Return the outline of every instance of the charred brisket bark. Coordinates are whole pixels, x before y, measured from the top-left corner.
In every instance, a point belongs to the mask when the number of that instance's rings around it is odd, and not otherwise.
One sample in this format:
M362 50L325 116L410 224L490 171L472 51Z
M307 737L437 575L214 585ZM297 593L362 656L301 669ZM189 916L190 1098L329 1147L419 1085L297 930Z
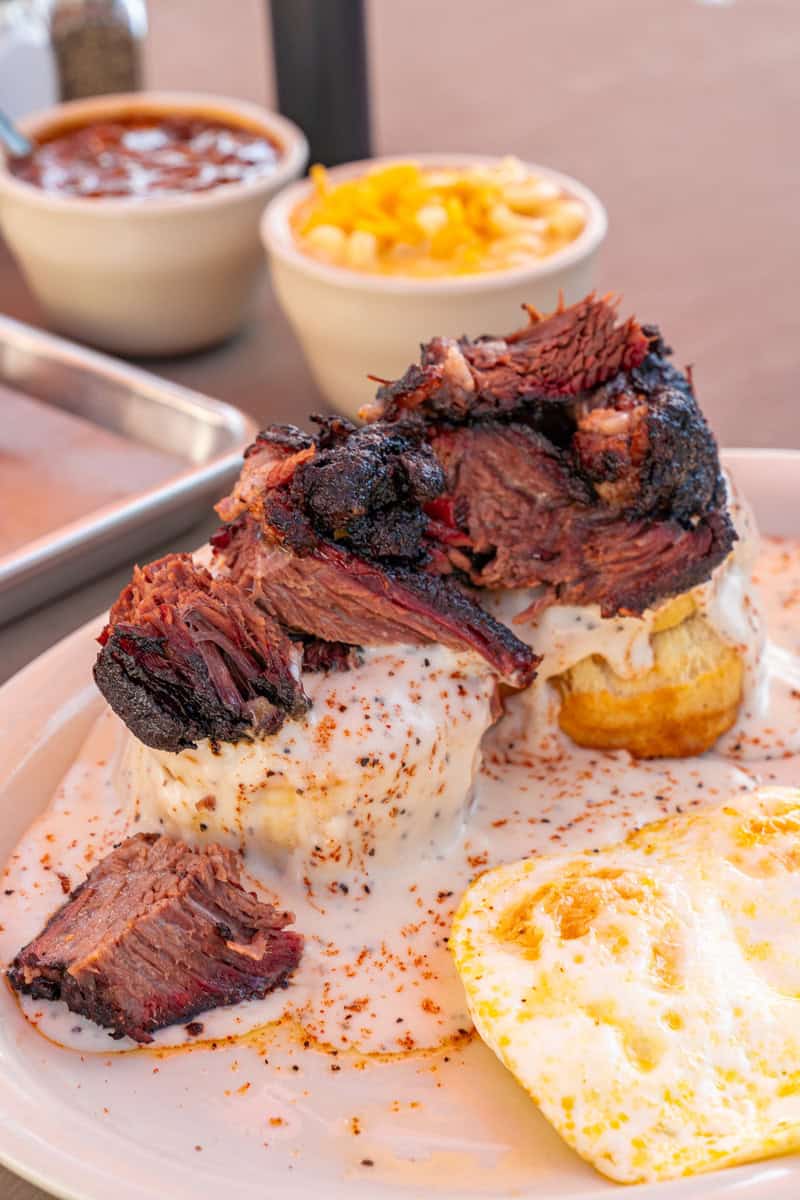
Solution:
M302 650L294 645L278 623L228 581L214 579L207 570L194 565L189 555L169 555L141 569L136 567L132 580L111 609L110 622L99 638L102 647L93 671L97 684L114 710L142 742L155 748L176 751L193 746L202 738L234 741L243 737L277 732L287 717L301 716L310 706L299 679Z
M38 998L64 1001L70 1009L111 1030L111 1035L148 1043L156 1029L187 1021L203 1011L262 996L285 982L302 957L302 936L285 928L294 919L242 888L237 855L216 845L196 850L178 841L153 833L131 837L100 862L48 923L42 933L18 954L7 974L14 988Z
M542 588L537 611L550 602L599 604L605 617L621 611L634 613L706 580L731 549L735 536L726 508L726 495L715 440L699 409L689 379L674 368L656 327L617 321L615 304L590 297L545 319L530 309L531 325L508 338L436 339L423 348L422 365L412 367L400 381L380 387L376 402L361 415L406 430L416 425L432 448L447 478L445 491L425 506L444 551L432 564L461 572L478 588Z
M415 410L432 419L471 420L516 412L521 405L576 397L622 372L640 366L649 351L649 334L632 318L618 325L615 306L591 295L574 305L544 318L532 306L525 306L530 318L528 326L504 338L486 336L474 340L436 337L422 348L422 366L412 365L400 380L380 387L375 402L361 414L367 420L397 420L402 413Z
M533 677L537 660L530 649L484 611L462 589L430 567L438 551L429 536L434 525L422 506L435 501L445 484L443 470L418 430L391 426L356 427L342 419L318 419L321 431L309 446L298 431L289 434L284 427L265 431L251 449L235 491L218 506L219 514L230 523L212 541L229 578L284 625L322 639L367 645L397 642L440 642L457 650L476 650L508 682L524 687Z

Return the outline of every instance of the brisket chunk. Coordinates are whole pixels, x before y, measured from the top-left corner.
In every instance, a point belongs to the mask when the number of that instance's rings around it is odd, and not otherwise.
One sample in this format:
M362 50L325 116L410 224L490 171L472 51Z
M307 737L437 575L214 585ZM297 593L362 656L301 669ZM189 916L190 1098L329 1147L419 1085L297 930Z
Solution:
M419 562L426 554L424 536L428 522L421 505L445 491L445 475L430 448L416 436L410 437L399 428L376 426L358 429L338 418L324 426L319 450L294 472L288 491L288 505L304 512L318 534L339 542L346 541L349 551L368 559L408 563ZM330 425L337 431L332 437Z
M195 745L202 738L235 741L243 737L276 732L287 718L301 716L310 705L300 682L301 649L294 645L279 624L228 581L214 579L206 569L195 566L189 555L169 555L143 568L136 568L132 580L111 609L110 622L99 638L102 647L94 669L94 679L110 704L137 737L149 746L176 752Z
M217 512L228 523L248 511L258 518L269 519L268 509L281 509L279 517L299 552L304 547L304 535L309 546L321 536L364 558L402 563L423 562L428 552L424 537L428 521L421 506L445 490L445 476L433 452L416 428L404 429L398 426L371 426L359 428L343 418L314 417L321 430L315 438L285 426L271 427L259 434L254 444L246 451L242 471L231 495L217 504ZM292 514L298 518L292 533Z
M265 431L248 454L240 480L217 510L229 523L212 542L229 579L286 627L324 640L364 645L398 642L440 642L455 649L477 651L506 681L523 687L533 678L537 657L507 629L488 615L462 588L431 566L438 553L436 524L423 508L444 490L445 474L419 429L392 425L358 428L341 418L317 419L321 427L312 447L279 446L273 430Z
M441 552L432 561L433 569L454 569L478 588L541 588L536 612L549 603L599 604L605 617L621 611L634 613L706 580L731 549L735 536L726 507L726 493L715 440L697 404L690 380L673 366L657 329L629 320L617 324L616 305L592 296L545 319L532 311L529 328L507 338L435 339L423 348L421 366L412 367L399 382L383 386L363 415L372 421L419 427L447 476L445 491L426 505Z
M540 405L548 400L575 397L626 370L639 366L648 354L649 338L633 317L617 325L615 305L591 296L544 319L532 306L525 306L530 318L528 326L504 338L487 336L474 340L436 337L422 348L422 366L412 365L400 380L378 388L376 403L367 407L361 416L368 420L396 420L404 411L417 411L432 419L469 420L515 412L521 404Z
M455 498L454 519L463 521L469 536L469 552L458 546L450 551L451 560L464 570L475 585L491 588L526 588L544 585L543 603L599 604L605 617L621 611L639 613L669 594L678 594L704 581L732 543L725 509L710 506L705 520L654 519L632 505L623 515L616 506L593 499L586 478L571 471L562 454L526 425L480 425L443 433L436 438L437 449L448 469Z
M285 928L294 919L241 887L238 855L217 845L195 850L180 842L157 834L140 834L125 841L97 865L36 938L17 955L8 973L14 988L38 998L64 1001L70 1009L111 1030L111 1035L148 1043L157 1029L176 1023L185 1023L201 1012L264 995L285 982L300 960L303 942L299 934Z

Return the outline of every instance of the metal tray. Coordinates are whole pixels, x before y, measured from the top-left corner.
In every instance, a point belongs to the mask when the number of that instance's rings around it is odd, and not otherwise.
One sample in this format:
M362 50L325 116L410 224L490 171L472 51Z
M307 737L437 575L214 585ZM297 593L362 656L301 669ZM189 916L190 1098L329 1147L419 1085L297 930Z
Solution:
M237 408L158 378L142 370L8 318L0 317L0 386L80 418L139 447L149 447L179 459L179 471L157 484L102 506L0 556L0 624L133 557L146 548L189 527L202 516L203 508L219 498L240 467L242 447L255 435L255 423ZM2 474L0 470L0 504L4 504Z

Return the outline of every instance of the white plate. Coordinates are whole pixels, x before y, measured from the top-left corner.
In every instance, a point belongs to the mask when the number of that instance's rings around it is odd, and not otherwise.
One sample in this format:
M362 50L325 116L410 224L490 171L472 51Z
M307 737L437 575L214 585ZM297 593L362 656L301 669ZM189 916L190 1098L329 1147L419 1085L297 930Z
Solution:
M276 1048L242 1044L159 1057L153 1051L130 1054L84 1057L49 1044L22 1019L9 989L0 986L0 1159L10 1168L56 1194L76 1200L220 1200L368 1197L520 1197L583 1200L610 1195L615 1186L601 1179L565 1147L494 1057L478 1042L449 1054L388 1063L344 1061L334 1074L330 1058L287 1045ZM34 662L0 691L0 861L5 861L27 826L44 808L101 706L89 676L100 620L94 620ZM800 536L800 451L728 451L726 458L766 533ZM637 1198L792 1200L800 1193L800 1155L675 1183L634 1188Z

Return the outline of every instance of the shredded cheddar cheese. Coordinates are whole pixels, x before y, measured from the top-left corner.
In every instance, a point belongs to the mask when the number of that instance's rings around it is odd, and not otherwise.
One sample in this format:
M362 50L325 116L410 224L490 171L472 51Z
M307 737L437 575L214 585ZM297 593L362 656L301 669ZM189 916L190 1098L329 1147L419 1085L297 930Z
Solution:
M336 184L321 165L311 167L312 193L292 214L292 226L301 249L319 260L366 272L430 277L498 271L551 255L575 239L586 226L587 210L583 203L549 179L532 174L521 162L511 157L497 164L454 168L425 168L411 161L378 167Z

